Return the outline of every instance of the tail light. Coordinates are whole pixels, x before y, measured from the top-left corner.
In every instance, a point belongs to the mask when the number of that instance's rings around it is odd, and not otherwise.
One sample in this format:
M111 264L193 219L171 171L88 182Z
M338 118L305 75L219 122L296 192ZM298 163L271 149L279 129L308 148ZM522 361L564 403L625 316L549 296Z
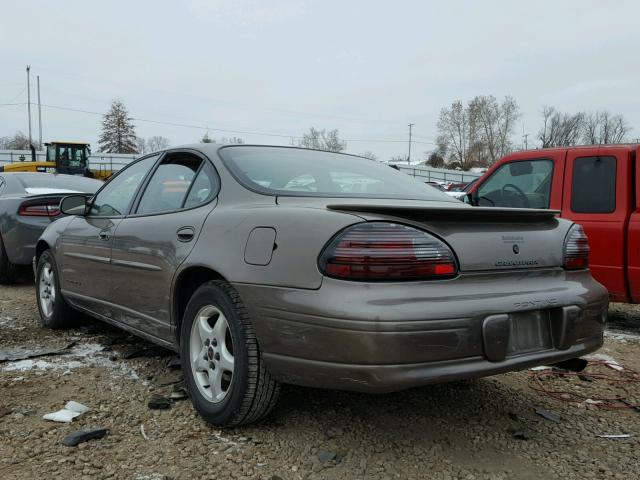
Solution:
M453 253L450 248L437 238L423 231L404 225L381 222L371 222L356 225L348 228L342 232L326 246L319 259L319 268L325 275L336 278L355 280L411 280L441 278L451 278L457 274L457 268Z
M53 217L59 215L61 210L59 210L60 198L48 199L44 200L42 199L26 201L20 205L18 212L19 215L24 216L40 216Z
M568 270L575 270L588 268L589 262L589 252L590 250L587 237L582 227L575 223L568 232L564 243L563 262L564 268Z

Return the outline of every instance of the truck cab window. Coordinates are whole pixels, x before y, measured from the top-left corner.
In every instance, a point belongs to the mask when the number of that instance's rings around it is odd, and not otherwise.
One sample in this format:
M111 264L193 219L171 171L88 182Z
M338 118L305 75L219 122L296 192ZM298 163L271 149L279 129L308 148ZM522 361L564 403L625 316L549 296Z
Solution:
M504 164L495 171L477 190L478 205L483 206L521 208L548 208L550 203L550 196L553 171L553 163L550 159L537 160L516 161Z
M576 213L613 213L616 208L616 158L611 156L604 157L586 157L576 158L573 165L571 200L571 210Z

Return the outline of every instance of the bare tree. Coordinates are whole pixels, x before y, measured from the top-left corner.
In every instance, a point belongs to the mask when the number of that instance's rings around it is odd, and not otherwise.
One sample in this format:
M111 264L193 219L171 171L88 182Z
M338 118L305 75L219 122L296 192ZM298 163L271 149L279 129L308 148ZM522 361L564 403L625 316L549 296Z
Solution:
M507 95L500 104L493 95L484 96L477 96L469 102L468 111L470 126L472 130L471 141L478 139L468 148L475 163L491 165L508 153L512 152L512 144L511 139L515 122L520 117L519 108L515 100Z
M153 136L148 138L146 142L146 146L149 152L152 152L166 149L170 146L170 142L168 138L161 136Z
M302 138L298 144L300 147L335 152L341 152L345 150L347 145L346 142L341 140L337 129L327 131L326 129L318 130L311 126L309 132L303 134Z
M126 108L122 102L118 100L114 100L108 112L103 116L102 131L99 140L99 146L101 151L107 153L136 153L138 147L136 140L135 128Z
M580 112L573 114L562 113L557 111L554 107L545 106L542 111L543 121L543 126L538 134L538 138L541 142L543 148L567 146L572 146L578 143L582 134L584 119L584 114Z
M23 132L18 131L12 136L0 137L0 149L13 150L29 150L29 141L27 136Z
M471 140L472 130L467 110L459 99L452 103L450 107L441 110L437 126L439 133L437 140L438 148L448 151L448 162L457 165L466 170L472 166L468 165L468 151Z
M377 160L378 157L371 151L367 150L368 151L363 152L360 156L371 160Z
M148 152L147 142L144 138L138 137L136 139L137 153L142 155Z
M606 111L592 112L584 116L582 141L586 144L615 144L624 142L631 128L621 114L613 115Z
M446 163L444 156L439 150L437 150L430 153L425 163L427 165L434 168L444 168Z

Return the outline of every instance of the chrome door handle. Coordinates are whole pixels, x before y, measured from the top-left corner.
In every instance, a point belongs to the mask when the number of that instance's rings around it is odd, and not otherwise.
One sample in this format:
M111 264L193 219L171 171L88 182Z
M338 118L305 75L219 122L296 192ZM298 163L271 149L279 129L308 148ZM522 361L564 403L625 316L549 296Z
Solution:
M110 239L110 236L108 231L100 231L98 237L99 235L100 240L106 241Z
M182 242L187 242L191 241L194 237L195 233L195 229L192 227L183 227L179 229L176 232L178 240Z

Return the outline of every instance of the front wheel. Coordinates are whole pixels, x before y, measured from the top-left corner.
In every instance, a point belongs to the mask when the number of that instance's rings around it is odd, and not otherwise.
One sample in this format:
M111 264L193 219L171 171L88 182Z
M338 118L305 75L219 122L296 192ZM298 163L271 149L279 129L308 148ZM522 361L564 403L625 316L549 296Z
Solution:
M57 266L53 255L48 249L40 255L38 261L36 271L36 291L37 303L40 315L41 323L43 327L53 329L60 329L69 328L73 326L78 313L72 309L61 295L59 278Z
M208 422L217 426L232 426L254 422L266 416L276 403L280 386L271 376L264 366L259 347L248 313L238 294L227 282L211 281L201 286L193 295L187 307L181 327L181 356L186 385L195 409Z

